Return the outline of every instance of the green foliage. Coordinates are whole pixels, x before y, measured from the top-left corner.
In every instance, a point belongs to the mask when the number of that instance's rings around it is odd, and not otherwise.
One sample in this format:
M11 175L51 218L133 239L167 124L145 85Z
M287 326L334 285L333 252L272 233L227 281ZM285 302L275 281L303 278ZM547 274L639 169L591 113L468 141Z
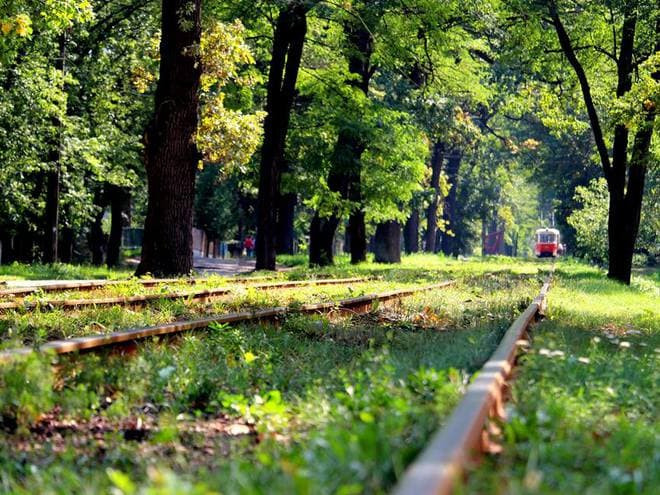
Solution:
M576 230L576 239L579 249L579 253L596 263L603 264L607 263L608 237L607 231L609 196L605 179L598 179L591 182L588 187L576 187L576 200L579 207L568 216L567 221ZM636 245L636 251L647 255L646 263L653 264L660 253L658 242L658 233L660 229L658 222L658 203L656 191L657 187L654 183L654 171L652 170L649 177L648 190L643 206L642 213L641 228Z
M34 423L41 413L50 409L53 405L53 394L54 378L50 364L47 359L33 355L22 358L3 367L0 376L0 429L13 433L16 428L24 428Z
M580 207L567 218L568 223L575 229L577 245L592 261L602 264L606 262L608 249L607 232L607 221L609 196L607 190L607 185L605 179L593 180L588 188L580 186L576 188L576 199Z
M225 107L226 96L223 91L228 84L250 87L256 83L254 74L241 74L243 66L253 64L254 60L250 50L244 41L245 29L240 21L236 20L233 24L216 23L203 33L200 49L203 72L201 79L202 92L201 101L201 112L197 138L199 148L206 161L222 164L226 168L243 166L249 161L261 138L261 123L265 112L257 112L253 114L244 114L240 111Z

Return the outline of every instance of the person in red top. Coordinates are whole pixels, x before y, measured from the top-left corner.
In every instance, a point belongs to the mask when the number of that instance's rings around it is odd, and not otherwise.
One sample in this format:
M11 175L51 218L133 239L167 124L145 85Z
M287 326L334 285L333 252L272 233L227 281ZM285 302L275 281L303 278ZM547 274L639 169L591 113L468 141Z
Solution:
M244 247L246 251L248 257L251 258L253 255L253 253L255 245L254 238L253 240L252 236L247 236L244 241Z

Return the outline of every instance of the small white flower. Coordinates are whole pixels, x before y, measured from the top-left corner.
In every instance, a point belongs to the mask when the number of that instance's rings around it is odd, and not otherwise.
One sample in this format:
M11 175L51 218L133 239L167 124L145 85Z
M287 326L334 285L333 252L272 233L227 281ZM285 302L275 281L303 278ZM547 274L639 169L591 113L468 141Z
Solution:
M596 343L600 343L601 342L601 338L596 336L597 337L593 337L592 342Z
M545 411L541 410L537 410L536 414L537 420L540 424L547 423L550 419L550 417Z
M630 342L624 341L623 341L619 343L619 347L624 348L630 348L631 346Z
M580 357L579 356L578 361L585 364L589 364L590 363L590 359L586 357Z
M545 348L542 348L538 351L539 355L550 356L551 351L550 350ZM660 351L660 349L656 349L656 351Z
M611 387L607 386L605 389L607 393L613 396L616 395L615 390Z
M563 351L559 350L555 350L548 354L552 357L564 357L565 353Z

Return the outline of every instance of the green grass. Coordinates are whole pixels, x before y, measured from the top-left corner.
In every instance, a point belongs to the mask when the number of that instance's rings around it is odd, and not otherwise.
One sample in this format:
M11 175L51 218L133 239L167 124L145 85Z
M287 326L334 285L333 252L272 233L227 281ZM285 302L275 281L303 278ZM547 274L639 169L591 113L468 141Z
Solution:
M13 263L8 265L0 265L0 281L15 280L47 280L51 279L55 280L74 279L109 279L128 278L133 274L134 270L121 268L117 269L111 269L104 266L80 265L75 265L59 263L53 264L32 264L28 265L19 263Z
M469 376L487 359L515 314L531 300L540 286L535 267L522 277L508 273L472 275L466 270L459 285L407 298L398 309L381 307L371 314L352 317L289 317L277 328L254 325L219 327L184 337L176 348L154 342L146 345L138 357L84 355L73 361L62 360L56 376L44 361L33 358L4 370L1 401L4 428L15 432L0 436L0 444L11 446L0 453L0 462L5 471L0 480L0 491L7 493L107 493L137 493L148 488L154 493L192 493L196 483L201 493L364 493L385 493L457 402ZM43 431L44 418L76 425L73 429L56 430L51 436L28 431L37 424ZM138 417L152 432L138 441L125 439L126 424L135 425ZM112 426L102 433L90 431L90 424Z
M123 307L118 305L106 307L88 307L73 311L60 309L27 311L22 309L9 311L0 316L0 348L10 348L25 345L37 345L50 340L113 332L122 329L149 326L178 320L199 318L241 310L280 306L298 306L305 303L334 301L376 292L415 286L410 283L405 284L382 281L352 283L345 285L328 285L266 290L258 290L243 286L234 286L234 291L226 297L205 303L200 301L182 299L176 300L158 300L150 302L144 307ZM111 295L127 295L133 292L124 293L122 288L114 288ZM157 290L168 294L173 287L169 286ZM155 290L140 290L134 292L150 293ZM31 296L31 300L39 300L39 296ZM183 290L191 290L190 287L179 287Z
M137 356L83 354L73 359L34 356L1 369L0 378L0 493L158 493L386 493L458 401L470 376L487 359L512 320L535 297L551 262L492 257L461 260L418 254L394 266L371 263L352 266L341 256L336 267L312 270L301 264L283 276L287 278L370 276L378 279L349 288L332 286L273 291L244 291L234 298L209 305L161 302L140 310L114 308L65 314L57 311L3 316L5 345L156 323L249 307L273 306L342 298L373 291L416 286L456 277L456 286L411 296L397 308L377 307L368 315L322 317L290 316L274 327L256 325L218 326L179 338L174 347L156 340L143 344ZM603 271L571 260L560 260L550 296L548 318L535 328L532 350L524 356L513 389L509 423L504 424L504 453L473 469L463 490L468 493L654 493L658 485L658 334L658 284L655 276L636 276L630 289L607 280ZM118 290L128 293L136 289L129 285Z
M606 279L601 271L576 267L560 268L559 276L550 292L548 318L534 329L532 350L525 356L514 384L509 422L504 425L504 454L490 459L470 475L466 493L531 493L646 494L657 493L660 486L660 454L658 412L660 401L658 362L660 355L660 311L658 285L649 278L636 278L631 288Z

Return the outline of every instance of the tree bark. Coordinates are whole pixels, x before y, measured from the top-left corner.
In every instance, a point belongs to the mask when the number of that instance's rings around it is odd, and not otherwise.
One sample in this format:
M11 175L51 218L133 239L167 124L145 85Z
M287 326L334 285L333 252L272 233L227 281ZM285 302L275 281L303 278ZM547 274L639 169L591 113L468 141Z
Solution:
M320 217L317 212L313 217L310 228L310 236L309 259L310 266L328 266L333 264L334 260L333 245L335 233L340 219L336 216L326 217Z
M70 226L66 226L61 229L61 234L59 237L59 245L58 249L59 259L62 263L71 263L73 260L73 256L75 240L75 232Z
M399 263L401 260L401 225L395 220L379 223L376 228L375 239L375 261L383 263Z
M145 163L148 185L148 203L141 260L135 275L151 274L157 277L186 274L192 270L192 228L195 175L200 158L195 141L198 120L199 90L201 67L196 52L201 33L201 0L164 0L162 6L162 30L160 52L160 75L156 91L154 115L145 132Z
M130 208L130 193L124 188L108 184L107 191L109 196L111 212L111 224L110 235L108 241L106 262L108 267L114 267L119 266L123 229L127 225L125 212Z
M51 168L47 174L47 179L46 202L44 216L44 230L43 261L46 263L53 263L58 261L58 241L59 219L60 186L61 166L61 135L62 123L60 118L56 116L51 120L55 129L53 138L50 144L50 150L48 158ZM66 44L66 34L64 33L59 36L59 51L55 66L56 70L61 72L63 78L65 70Z
M293 2L280 11L275 29L267 90L267 116L264 122L264 140L261 154L259 188L257 211L256 269L276 270L276 236L277 212L276 203L280 194L280 183L286 138L307 27L306 13L308 8L301 2Z
M458 256L458 251L455 245L454 225L456 224L457 220L456 202L457 194L458 174L462 158L461 154L455 151L448 158L446 168L446 173L450 187L448 195L445 199L443 210L443 218L446 231L443 233L441 241L441 249L444 254ZM450 230L452 235L448 234Z
M444 156L444 145L441 141L434 144L431 160L432 173L430 186L433 190L433 196L431 202L427 208L427 227L425 237L426 244L425 251L432 253L436 252L437 226L437 215L440 198L440 189L439 185L440 177Z
M103 209L95 215L94 220L90 227L90 231L88 235L88 243L91 253L91 261L93 265L98 266L102 265L104 260L104 253L106 245L105 238L102 228L102 220L104 215L104 211Z
M413 208L410 216L407 220L405 225L403 234L404 236L404 244L406 254L417 253L419 250L419 208Z
M47 183L45 217L44 242L43 249L43 261L46 263L55 263L58 259L58 241L59 219L60 176L59 149L51 152L49 156L49 160L52 164L53 169L47 175Z
M276 246L277 254L294 254L294 241L295 243L294 228L295 208L297 201L297 195L294 193L286 193L278 195L277 209Z

